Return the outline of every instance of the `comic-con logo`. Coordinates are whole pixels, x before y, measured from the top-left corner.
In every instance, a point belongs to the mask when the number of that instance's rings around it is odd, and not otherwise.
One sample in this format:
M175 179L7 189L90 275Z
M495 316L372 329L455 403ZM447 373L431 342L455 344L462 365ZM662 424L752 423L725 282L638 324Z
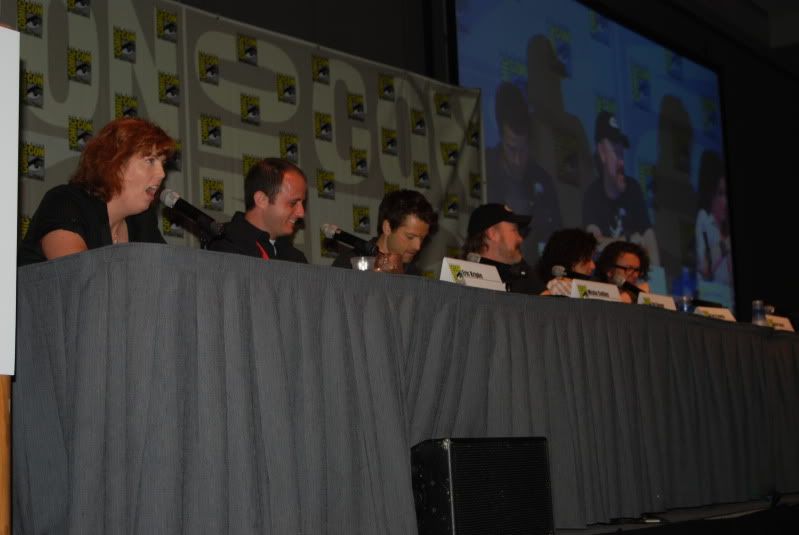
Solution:
M650 110L651 92L651 77L649 69L643 66L636 64L632 64L631 69L632 99L635 105L641 109L646 110Z
M478 122L470 122L468 126L466 135L468 145L478 149L480 145L480 127Z
M337 253L333 245L335 242L331 240L326 237L323 230L320 230L320 253L322 257L331 258L337 257Z
M296 104L297 96L297 88L296 79L292 76L284 74L276 74L276 90L279 101L290 104Z
M597 114L603 111L606 111L615 116L617 112L617 103L615 99L611 97L605 95L599 94L595 94L595 111Z
M449 268L454 282L465 285L465 279L463 275L461 266L454 264L449 264Z
M549 32L550 42L558 60L563 66L566 77L570 78L572 71L571 33L566 27L558 25L551 25Z
M393 129L383 128L381 130L381 147L384 154L396 156L398 151L397 131Z
M330 114L318 112L315 112L314 117L314 126L315 138L324 141L332 141L333 137L333 131L332 118Z
M421 162L413 162L412 166L413 170L414 186L417 188L426 189L430 189L430 177L428 164Z
M171 220L168 216L164 215L161 222L162 233L166 236L177 237L179 238L184 236L184 229L177 223Z
M482 200L482 192L483 188L482 184L482 178L480 174L470 173L469 176L469 188L470 198L478 200Z
M312 78L314 82L329 85L330 81L330 71L329 58L320 56L312 56Z
M221 147L222 143L222 123L220 118L215 116L205 115L204 114L200 116L200 123L201 143L208 146Z
M450 99L450 95L446 93L440 93L436 92L434 95L434 101L436 112L439 116L446 117L451 117L452 113Z
M385 74L378 74L378 97L383 100L394 102L395 100L395 84L393 76Z
M334 200L335 198L335 172L319 168L317 171L316 180L317 178L317 196L320 198Z
M258 59L257 43L256 39L245 35L237 35L237 55L238 61L244 63L252 65L257 65Z
M242 176L246 177L249 173L252 167L265 158L256 155L246 154L246 153L242 155Z
M414 134L424 136L426 135L426 129L427 125L424 111L416 109L412 109L410 114L411 126L411 132Z
M179 139L175 139L175 150L171 158L167 163L168 169L176 171L182 171L182 141Z
M245 123L255 125L260 125L261 121L260 100L259 96L255 95L243 94L240 95L240 117L242 122Z
M368 177L368 169L367 150L364 149L350 148L350 154L351 174L357 176Z
M93 134L93 124L91 120L83 118L70 116L68 120L68 141L69 149L77 152L81 152Z
M590 11L590 34L593 39L606 45L610 45L610 27L608 19L593 11Z
M43 17L43 8L40 2L23 1L19 0L17 3L17 28L20 32L38 37L42 37L42 30L44 22Z
M397 191L401 189L399 184L386 181L384 181L384 195L390 193Z
M666 72L671 77L678 80L682 80L683 76L682 57L670 51L666 50L665 55Z
M130 117L138 117L138 99L133 96L121 94L115 94L115 118Z
M20 176L38 180L44 180L45 174L45 149L44 145L33 144L24 142L21 146L19 162L20 167L19 172Z
M179 106L180 100L180 80L176 75L168 73L159 72L158 79L158 88L159 102L175 106Z
M214 85L218 85L219 81L219 59L217 56L200 51L198 54L198 72L200 81Z
M21 215L19 219L19 230L20 234L19 238L24 239L30 226L31 220L30 216Z
M86 17L90 17L90 12L91 4L90 0L67 0L67 8L68 12L82 16Z
M459 157L459 149L457 143L451 143L443 142L439 144L443 163L446 165L452 166L456 165Z
M459 213L460 205L460 199L458 195L450 194L452 195L446 195L443 200L442 211L446 218L457 218Z
M280 152L280 157L297 164L299 160L299 149L298 136L293 133L282 132L279 134Z
M224 185L223 181L213 178L203 177L203 207L208 210L223 211L224 209Z
M92 57L91 52L79 49L69 48L67 54L67 74L69 80L86 84L91 84L92 66Z
M43 104L43 91L44 81L43 74L40 73L24 71L22 76L23 80L23 102L25 105L42 108Z
M156 12L156 31L157 38L174 43L177 42L178 24L177 19L177 15L175 12L159 9Z
M347 113L349 118L355 120L363 122L365 118L365 112L366 114L364 99L362 95L356 94L347 94Z
M114 58L124 61L135 63L136 59L136 33L119 27L114 27L113 32L113 50Z
M353 219L353 230L358 233L371 234L370 214L370 210L368 206L357 205L353 205L352 209Z

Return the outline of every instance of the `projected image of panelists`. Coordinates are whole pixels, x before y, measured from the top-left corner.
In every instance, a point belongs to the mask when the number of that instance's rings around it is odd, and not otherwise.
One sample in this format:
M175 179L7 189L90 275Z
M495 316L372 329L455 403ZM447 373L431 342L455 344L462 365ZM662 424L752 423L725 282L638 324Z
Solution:
M542 437L509 437L505 438L444 438L427 440L416 445L411 449L412 477L419 535L446 534L460 535L475 534L554 534L547 440Z

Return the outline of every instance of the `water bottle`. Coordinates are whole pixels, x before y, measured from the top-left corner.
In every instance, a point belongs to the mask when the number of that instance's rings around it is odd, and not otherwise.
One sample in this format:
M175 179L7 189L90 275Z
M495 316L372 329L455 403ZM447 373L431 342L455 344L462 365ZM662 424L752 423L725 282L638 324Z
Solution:
M763 300L756 299L752 303L752 323L756 325L763 326L769 326L766 318L765 306Z

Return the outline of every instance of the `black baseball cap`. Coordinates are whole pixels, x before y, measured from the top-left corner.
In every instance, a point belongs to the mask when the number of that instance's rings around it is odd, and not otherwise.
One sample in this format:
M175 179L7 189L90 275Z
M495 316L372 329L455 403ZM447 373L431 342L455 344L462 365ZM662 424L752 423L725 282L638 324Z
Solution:
M612 143L621 143L625 148L629 148L629 141L627 136L621 132L617 119L613 114L607 111L602 111L597 115L595 129L595 142L598 143L605 138L609 139Z
M489 203L478 207L471 214L468 226L468 236L474 236L484 231L490 227L496 224L504 221L517 224L521 229L528 226L532 218L531 216L518 214L514 213L510 208L505 205L497 203Z

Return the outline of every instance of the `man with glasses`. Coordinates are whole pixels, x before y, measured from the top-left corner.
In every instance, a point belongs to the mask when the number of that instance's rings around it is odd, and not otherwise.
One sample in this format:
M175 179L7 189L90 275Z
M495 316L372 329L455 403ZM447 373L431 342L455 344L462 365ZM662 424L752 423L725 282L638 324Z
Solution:
M622 132L615 116L609 112L603 111L597 115L595 130L596 153L595 160L598 176L597 180L590 184L584 195L582 208L583 226L596 237L601 248L611 241L618 240L626 240L641 244L647 251L653 264L659 264L659 257L656 239L642 191L637 181L625 174L624 159L624 150L629 147L629 139Z
M622 241L616 241L606 245L596 263L596 275L601 281L619 285L621 282L620 291L622 301L630 303L637 301L636 287L639 291L650 292L649 284L645 281L649 270L649 256L644 248L634 243Z

